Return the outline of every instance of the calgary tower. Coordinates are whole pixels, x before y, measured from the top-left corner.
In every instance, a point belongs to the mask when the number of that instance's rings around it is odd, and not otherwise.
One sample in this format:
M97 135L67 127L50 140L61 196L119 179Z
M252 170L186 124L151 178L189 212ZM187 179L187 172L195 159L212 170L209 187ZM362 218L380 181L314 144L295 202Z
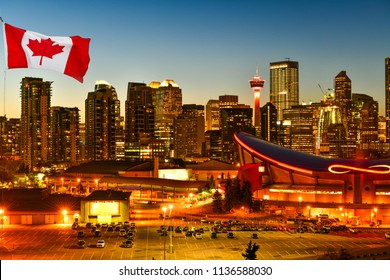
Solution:
M256 136L259 137L260 135L260 95L262 88L263 90L264 83L265 81L259 77L258 72L258 67L256 67L256 75L250 80L249 81L250 85L253 90L254 94L254 106L253 111L254 113L253 124L255 128L256 132Z

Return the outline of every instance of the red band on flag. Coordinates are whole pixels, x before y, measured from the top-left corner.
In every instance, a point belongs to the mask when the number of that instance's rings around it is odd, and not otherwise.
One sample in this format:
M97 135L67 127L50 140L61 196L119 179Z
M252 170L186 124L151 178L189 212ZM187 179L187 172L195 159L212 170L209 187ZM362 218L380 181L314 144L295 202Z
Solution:
M21 45L22 39L26 30L21 29L10 25L4 22L5 35L7 43L6 45L7 49L7 68L27 68L28 65L25 53Z
M88 52L90 40L89 38L84 38L77 36L71 36L72 42L73 42L73 46L70 52L66 67L64 71L64 74L68 75L76 79L82 83L83 82L83 78L87 71L90 60L89 54Z

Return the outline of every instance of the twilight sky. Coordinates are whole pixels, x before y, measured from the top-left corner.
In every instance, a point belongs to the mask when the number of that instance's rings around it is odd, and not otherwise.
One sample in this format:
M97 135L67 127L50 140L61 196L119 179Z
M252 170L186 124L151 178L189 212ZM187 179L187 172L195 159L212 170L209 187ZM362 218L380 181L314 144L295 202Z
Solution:
M52 36L67 36L76 35L91 38L90 49L91 62L83 84L63 74L48 70L24 69L5 70L4 55L4 38L1 34L0 53L0 115L5 115L9 118L20 118L20 82L23 77L39 77L52 82L52 106L79 107L84 122L84 103L88 92L93 91L96 80L104 80L116 87L123 116L128 82L148 82L172 79L182 88L183 103L205 105L209 99L217 99L221 94L239 95L239 102L253 106L253 95L248 82L255 74L257 64L260 76L266 81L261 97L261 107L269 100L269 63L287 58L299 62L300 101L318 101L323 97L318 84L324 89L333 88L334 78L341 70L345 70L352 81L352 92L371 95L379 102L380 114L384 115L384 59L390 56L390 22L389 18L390 0L330 0L326 1L300 0L292 1L232 0L214 1L198 0L194 1L176 0L120 1L116 0L106 1L89 0L45 1L9 0L0 2L0 15L5 22L20 28Z

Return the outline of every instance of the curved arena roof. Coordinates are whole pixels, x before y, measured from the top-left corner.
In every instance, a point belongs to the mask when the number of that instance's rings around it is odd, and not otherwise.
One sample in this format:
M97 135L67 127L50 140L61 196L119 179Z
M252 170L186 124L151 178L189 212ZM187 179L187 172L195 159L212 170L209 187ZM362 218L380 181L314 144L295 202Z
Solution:
M365 160L343 159L327 158L292 150L260 139L250 134L242 132L239 132L234 136L237 143L247 152L263 161L266 161L282 168L304 173L311 174L314 172L330 172L338 174L365 173L382 174L390 174L390 159Z

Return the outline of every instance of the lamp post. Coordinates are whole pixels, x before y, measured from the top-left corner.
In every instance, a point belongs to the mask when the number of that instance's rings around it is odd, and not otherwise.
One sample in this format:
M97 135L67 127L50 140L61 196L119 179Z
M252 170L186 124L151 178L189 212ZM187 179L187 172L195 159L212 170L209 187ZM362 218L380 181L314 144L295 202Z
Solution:
M162 232L163 232L164 238L164 245L163 249L164 253L164 261L166 258L166 235L165 220L167 207L163 206L165 207L162 207L163 213L164 213L163 222L163 228L164 228Z
M301 214L301 205L302 197L298 197L299 204L298 205L298 223L299 229L298 227L298 232L301 233L301 216L300 218ZM298 236L301 237L301 235Z
M190 198L190 206L191 212L190 216L191 214L190 221L190 228L192 225L192 211L193 203L192 198L193 194L191 193L189 194Z
M375 223L378 224L378 219L377 212L377 208L374 208L375 218Z
M171 205L169 205L170 212L169 217L169 224L168 228L170 231L170 240L169 249L169 253L173 253L173 245L172 240L173 228L171 228L171 217L173 206Z
M301 212L301 205L302 197L298 197L298 212L297 210L298 214L299 216Z
M310 221L311 217L311 207L309 206L307 206L308 212L308 218Z

